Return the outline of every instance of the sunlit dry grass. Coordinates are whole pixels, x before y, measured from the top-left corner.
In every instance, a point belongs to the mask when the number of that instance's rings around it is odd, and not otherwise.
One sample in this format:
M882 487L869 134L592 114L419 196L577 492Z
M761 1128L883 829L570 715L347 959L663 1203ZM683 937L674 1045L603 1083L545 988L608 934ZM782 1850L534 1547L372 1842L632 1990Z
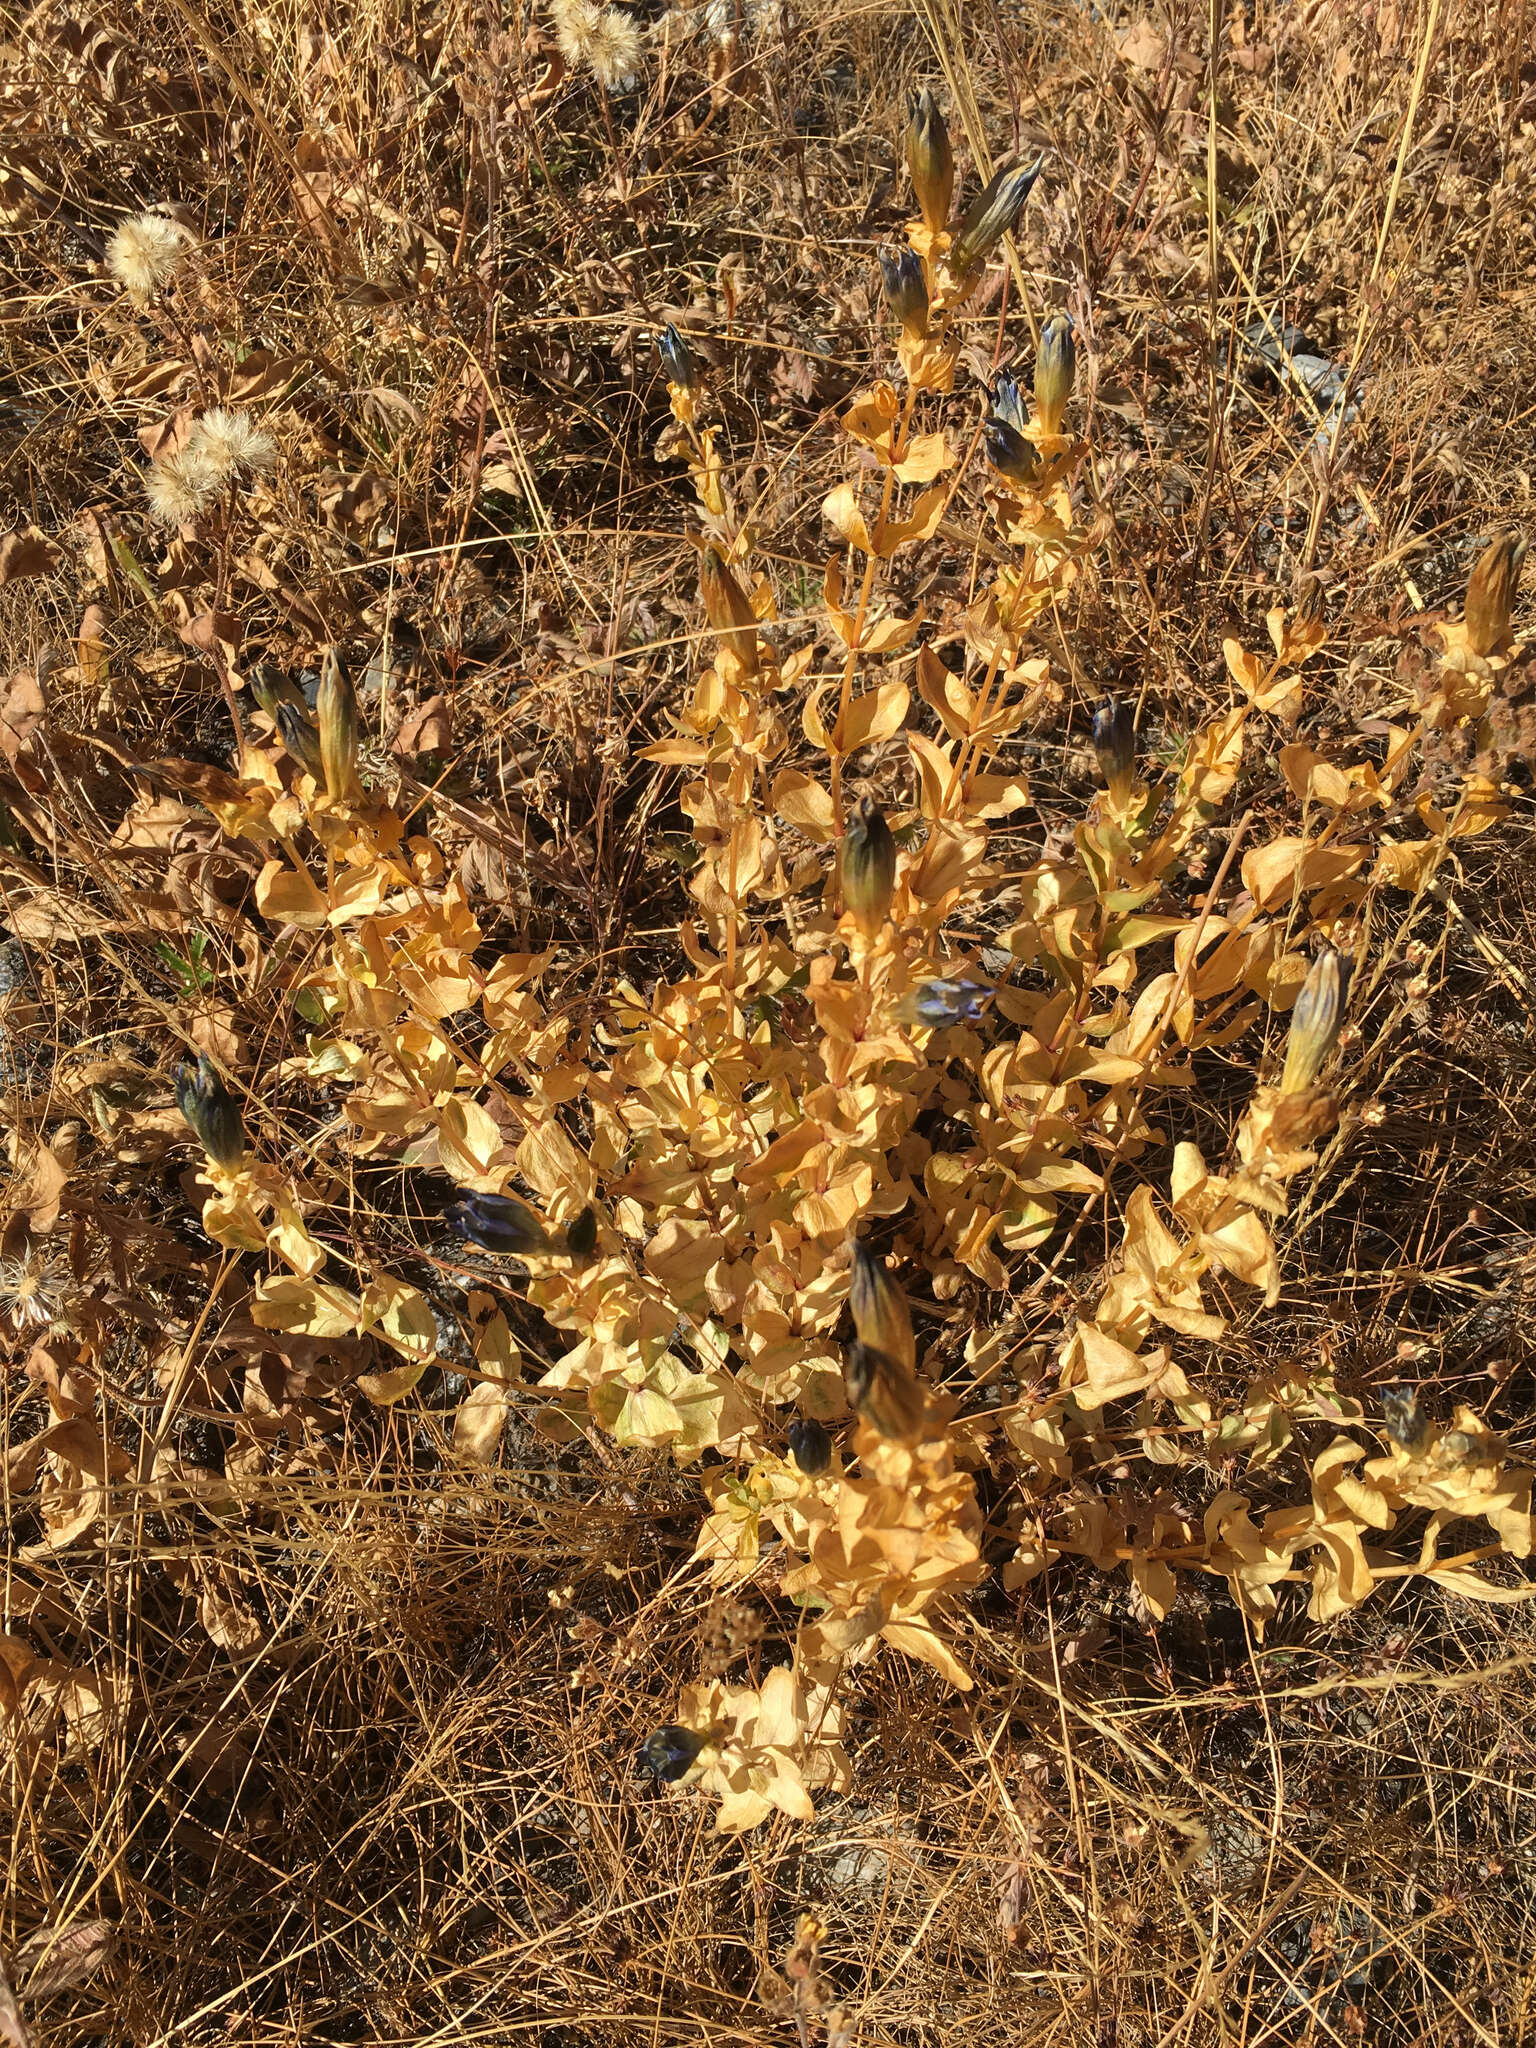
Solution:
M0 982L10 1163L0 1289L6 1336L5 1954L42 1928L109 1920L117 1949L81 1990L22 2003L40 2041L738 2043L1385 2044L1517 2044L1531 2033L1530 1616L1399 1575L1351 1615L1317 1623L1291 1583L1262 1642L1220 1577L1190 1570L1161 1622L1123 1574L1065 1554L1012 1590L1002 1578L1036 1512L1011 1462L977 1455L981 1581L945 1622L973 1692L889 1651L843 1679L848 1788L741 1837L713 1834L713 1801L642 1778L634 1753L691 1684L756 1682L790 1657L800 1617L769 1567L728 1588L695 1563L701 1475L585 1424L557 1445L533 1425L566 1337L516 1293L502 1302L527 1365L488 1465L468 1461L460 1416L476 1375L419 1181L386 1154L337 1167L344 1085L299 1085L308 1028L252 895L259 867L190 797L186 766L228 772L256 660L297 678L338 644L362 690L364 778L463 875L492 957L550 949L540 1002L580 1034L608 1020L618 984L674 979L698 856L673 769L649 761L715 650L699 603L694 503L650 336L675 320L704 366L732 524L775 593L784 655L821 633L826 495L860 469L836 417L896 357L873 254L906 232L905 97L927 83L947 108L963 163L1047 154L1016 248L963 312L951 432L972 455L935 541L891 565L889 598L949 635L1003 550L983 499L982 379L1032 366L1041 319L1070 308L1083 355L1070 425L1090 446L1074 502L1096 547L1036 629L1058 688L1005 751L1032 800L994 842L1003 881L954 941L993 948L1018 917L1017 875L1082 821L1097 786L1089 720L1107 692L1137 706L1143 768L1161 770L1232 700L1223 638L1266 648L1265 613L1312 599L1329 625L1301 736L1356 756L1437 672L1424 614L1458 614L1470 569L1497 528L1529 526L1536 329L1536 74L1522 2L1275 6L1205 12L1099 15L1075 6L637 10L638 74L589 19L441 8L205 13L175 5L13 14L0 51L0 525L1 921L19 943ZM1476 752L1509 815L1452 848L1429 894L1373 887L1340 1082L1346 1131L1292 1191L1277 1304L1224 1285L1221 1346L1177 1340L1184 1370L1225 1409L1262 1377L1315 1372L1373 1419L1399 1379L1442 1421L1463 1402L1531 1459L1531 708L1511 690L1485 732L1430 735L1407 795L1455 803ZM211 1242L170 1074L196 1048L215 1052L272 1167L315 1177L361 1274L400 1270L445 1313L442 1359L394 1406L363 1397L372 1339L295 1340L283 1362L249 1317L251 1263ZM922 1349L975 1415L1044 1385L1122 1247L1121 1197L1075 1202L1005 1286L915 1302ZM1279 1016L1198 1057L1199 1089L1156 1113L1218 1163L1285 1041ZM1272 720L1251 739L1224 824L1177 885L1189 916L1248 810L1255 842L1297 825ZM1287 321L1350 380L1348 422L1256 366L1242 335ZM167 466L214 403L249 417L276 456L225 462L215 491ZM1243 1448L1167 1480L1195 1522L1216 1485L1305 1499L1301 1455L1255 1478ZM1149 1480L1126 1404L1079 1475L1107 1496ZM49 1427L94 1496L63 1540L34 1440ZM908 803L906 757L873 749L849 769L856 791ZM808 1909L827 1927L797 2006L778 1987ZM778 699L792 767L820 773L797 683ZM1004 1376L971 1385L970 1332L1006 1333ZM1309 1461L1334 1428L1298 1426Z

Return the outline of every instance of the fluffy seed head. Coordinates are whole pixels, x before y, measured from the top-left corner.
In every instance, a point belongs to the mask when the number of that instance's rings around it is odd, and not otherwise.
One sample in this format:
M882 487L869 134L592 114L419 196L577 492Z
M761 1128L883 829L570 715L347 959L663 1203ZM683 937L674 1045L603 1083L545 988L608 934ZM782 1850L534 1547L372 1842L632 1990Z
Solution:
M152 516L166 526L179 527L193 520L217 498L224 478L204 453L189 442L186 447L152 465L145 479L145 487Z
M105 259L108 273L136 304L145 304L170 280L191 246L188 232L175 221L157 213L146 213L123 221L108 240Z
M549 12L563 56L574 69L586 64L600 84L611 91L630 85L642 74L640 30L632 15L617 7L596 5L596 0L550 0Z
M272 469L276 459L276 448L272 438L255 424L249 412L218 407L208 411L196 422L186 444L187 452L203 459L222 479Z

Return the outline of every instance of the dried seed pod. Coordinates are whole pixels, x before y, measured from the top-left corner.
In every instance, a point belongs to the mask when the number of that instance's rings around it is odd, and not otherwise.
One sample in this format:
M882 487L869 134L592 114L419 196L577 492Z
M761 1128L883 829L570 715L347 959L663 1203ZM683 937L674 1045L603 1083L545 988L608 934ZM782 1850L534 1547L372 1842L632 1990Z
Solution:
M247 1150L246 1135L236 1102L203 1053L199 1054L195 1066L183 1064L175 1076L174 1091L179 1110L211 1159L222 1168L234 1168L244 1160Z
M965 281L977 271L1000 240L1014 229L1046 159L1042 155L1031 165L1014 165L997 172L967 211L951 245L949 263L955 279Z
M1499 648L1509 636L1514 599L1527 546L1526 538L1513 532L1503 532L1493 540L1473 570L1468 587L1465 611L1467 644L1476 655L1485 656Z
M709 1732L690 1729L679 1724L668 1724L650 1733L638 1752L641 1767L659 1781L676 1782L685 1777L710 1739Z
M302 704L285 698L278 702L273 714L278 733L287 752L320 784L325 780L319 737Z
M926 87L911 97L905 134L905 152L915 196L925 224L934 233L944 230L952 202L955 175L953 154L945 119L931 90Z
M1057 312L1048 319L1043 327L1035 372L1035 402L1042 428L1051 435L1059 434L1066 404L1071 395L1075 378L1076 354L1073 324L1066 312Z
M888 307L906 334L920 340L928 332L929 294L921 262L911 249L881 250L878 257L881 269L884 294Z
M889 912L894 892L897 855L896 843L883 813L871 797L861 799L846 827L842 846L841 865L844 902L867 939L872 939L880 930Z
M985 421L982 429L988 458L994 468L1009 482L1024 487L1031 487L1040 473L1040 459L1038 449L1025 435L1003 418L993 415Z
M1285 1060L1278 1092L1283 1096L1299 1095L1311 1089L1334 1048L1341 1026L1348 976L1342 956L1330 946L1315 958L1291 1013Z
M1134 715L1129 705L1109 696L1095 710L1092 727L1092 742L1098 765L1114 802L1123 805L1129 798L1135 767L1135 734Z
M662 333L654 337L656 348L668 382L683 392L691 393L697 389L697 366L686 341L674 323L669 323Z
M475 1246L500 1255L515 1256L547 1252L552 1244L542 1223L526 1205L509 1197L472 1191L444 1210L445 1221L462 1237Z
M800 1471L808 1476L814 1476L826 1471L830 1464L832 1452L832 1437L820 1422L810 1417L799 1417L786 1431L789 1448Z
M710 628L716 635L722 647L734 656L744 677L755 675L758 667L756 617L749 599L740 586L719 549L711 544L703 550L700 573L700 594Z
M862 1240L856 1238L852 1245L849 1301L857 1335L862 1343L890 1357L909 1372L916 1368L916 1348L909 1306L904 1293L890 1273L882 1258Z
M355 689L334 648L326 651L316 702L316 722L319 738L319 747L327 793L337 801L350 801L361 795L357 775L359 716Z
M857 1339L844 1347L844 1380L848 1400L860 1418L884 1438L909 1443L919 1440L926 1426L927 1405L922 1388L914 1375L890 1356Z

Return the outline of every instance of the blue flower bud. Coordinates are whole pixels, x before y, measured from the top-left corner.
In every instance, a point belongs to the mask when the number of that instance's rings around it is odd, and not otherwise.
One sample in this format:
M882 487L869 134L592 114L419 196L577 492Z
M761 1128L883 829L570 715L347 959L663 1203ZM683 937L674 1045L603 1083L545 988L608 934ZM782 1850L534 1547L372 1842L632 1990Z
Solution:
M801 1472L809 1476L820 1474L829 1468L832 1452L832 1439L823 1425L813 1417L801 1417L788 1427L787 1434L788 1445Z
M669 323L661 334L655 336L655 345L668 382L686 392L692 392L697 386L697 371L695 362L687 343L675 324Z
M999 374L990 390L992 416L1021 434L1028 423L1029 409L1024 392L1017 379L1008 372Z
M650 1733L639 1751L640 1766L659 1781L677 1782L687 1774L710 1739L708 1732L697 1731L678 1724L668 1724Z
M985 421L982 429L988 458L994 467L1008 482L1028 487L1033 484L1040 472L1040 460L1037 448L1017 429L1001 418L994 416Z
M957 1023L978 1021L992 990L987 985L970 980L935 977L915 985L904 994L894 1008L898 1020L906 1024L937 1030Z
M1030 193L1046 161L1042 155L1031 165L1014 165L997 172L969 208L960 225L950 249L950 267L956 279L964 281L975 273L1000 240L1014 229Z
M286 750L317 783L324 783L324 769L318 733L300 705L287 699L277 701L273 714L279 735Z
M1035 401L1042 428L1049 434L1059 434L1066 403L1071 394L1075 377L1076 355L1073 325L1067 313L1057 312L1050 317L1043 328L1035 373Z
M1092 727L1092 742L1100 770L1116 802L1124 801L1129 792L1135 764L1135 736L1134 715L1129 705L1111 697L1104 700L1095 710Z
M926 226L934 233L943 229L947 221L953 194L955 172L953 154L945 119L931 90L925 87L910 99L904 149L915 195Z
M551 1242L541 1222L525 1204L504 1196L471 1192L445 1210L445 1219L458 1234L477 1247L499 1255L518 1256L549 1251Z
M929 296L921 262L911 249L904 249L878 252L885 297L890 310L907 333L919 338L927 332Z
M882 810L867 796L859 802L845 830L841 859L844 902L867 939L875 937L888 915L894 891L897 860L896 842Z
M248 1145L237 1105L204 1054L199 1054L195 1067L183 1064L175 1076L174 1091L179 1110L211 1159L223 1168L234 1168L244 1159Z

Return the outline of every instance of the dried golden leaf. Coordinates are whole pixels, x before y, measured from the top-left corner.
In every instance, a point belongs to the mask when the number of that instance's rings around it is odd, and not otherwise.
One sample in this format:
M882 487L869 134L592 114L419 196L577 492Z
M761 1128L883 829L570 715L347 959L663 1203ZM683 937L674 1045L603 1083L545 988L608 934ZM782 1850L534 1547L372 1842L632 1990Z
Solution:
M502 1388L489 1381L473 1388L460 1405L454 1419L453 1438L455 1451L470 1462L485 1466L495 1463L510 1404Z
M471 1097L454 1096L443 1106L438 1131L438 1152L441 1165L459 1184L483 1193L500 1192L505 1174L495 1169L506 1148L505 1134L486 1109Z
M952 465L955 459L941 430L924 435L914 435L909 438L905 458L895 465L895 474L900 481L911 484L930 484L942 471Z
M291 869L284 861L275 859L266 864L256 882L255 897L258 910L272 923L317 929L327 923L328 903L308 871Z
M426 1369L425 1361L411 1363L375 1374L360 1374L356 1382L359 1389L375 1406L389 1406L403 1398L415 1387Z
M881 1637L893 1647L931 1666L957 1691L971 1690L974 1682L965 1668L926 1622L916 1621L887 1622L880 1631Z
M905 718L910 700L910 694L905 684L893 681L850 701L840 724L838 738L841 752L851 752L889 737L899 730Z
M0 587L25 578L52 576L63 557L60 550L36 525L28 524L0 537Z
M870 536L852 484L844 483L833 490L823 502L823 515L847 543L867 553L871 547Z
M830 844L837 837L838 821L829 792L822 785L798 771L784 769L774 781L771 800L777 815L819 844Z
M417 1290L387 1274L369 1282L362 1295L358 1328L361 1333L374 1333L410 1359L426 1364L436 1355L437 1329L431 1306Z
M262 1329L281 1330L318 1338L331 1338L356 1334L363 1314L358 1299L336 1285L288 1276L266 1276L257 1283L251 1311L253 1321Z

